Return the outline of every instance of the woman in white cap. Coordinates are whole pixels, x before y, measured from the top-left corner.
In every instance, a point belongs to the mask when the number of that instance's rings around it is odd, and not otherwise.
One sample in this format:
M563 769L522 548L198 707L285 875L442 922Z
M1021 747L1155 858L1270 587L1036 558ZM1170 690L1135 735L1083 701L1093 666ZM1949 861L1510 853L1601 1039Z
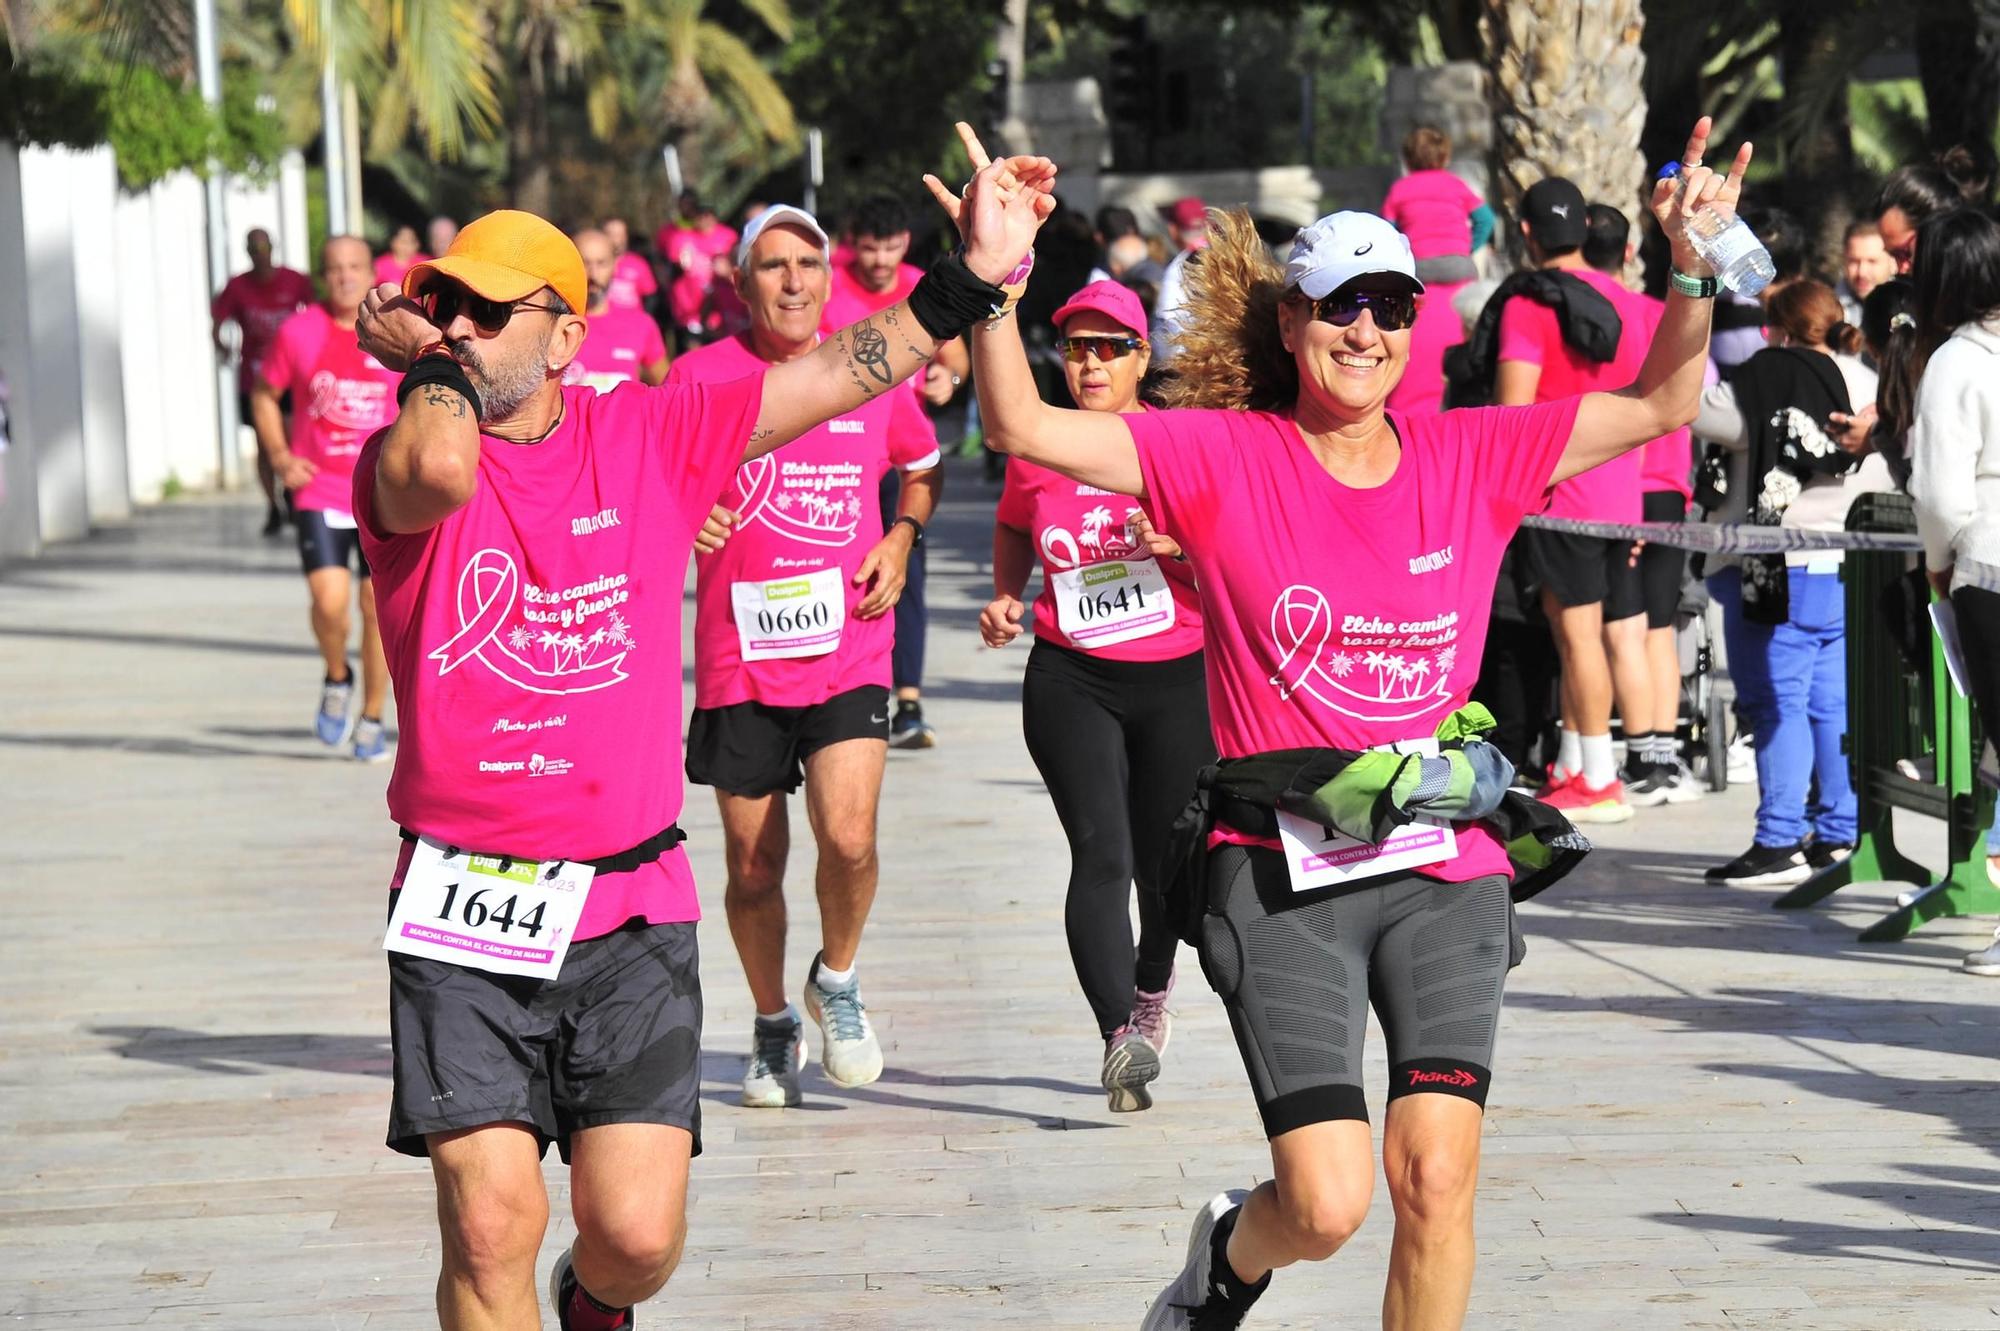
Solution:
M1205 697L1200 609L1188 564L1175 543L1155 531L1138 504L1019 458L1009 465L994 532L994 598L981 614L982 638L997 649L1022 634L1028 609L1021 600L1039 554L1044 578L1032 611L1035 638L1023 682L1023 733L1069 842L1072 860L1064 916L1072 961L1104 1044L1101 1078L1112 1112L1148 1109L1166 1043L1177 940L1162 916L1159 869L1168 830L1193 793L1195 773L1215 758ZM1150 360L1146 314L1136 293L1107 279L1079 290L1054 313L1070 397L1084 412L1143 412L1138 390ZM1135 949L1129 915L1134 881L1139 885L1139 935Z
M1461 742L1492 720L1470 702L1501 551L1550 486L1689 423L1699 402L1715 279L1686 236L1692 210L1736 201L1750 153L1746 143L1726 178L1700 166L1711 124L1702 119L1686 146L1685 190L1658 185L1652 206L1673 248L1673 292L1636 381L1627 388L1534 405L1405 416L1383 405L1406 367L1418 283L1409 246L1390 224L1370 214L1338 213L1306 229L1280 273L1243 216L1220 218L1198 271L1169 404L1185 408L1132 415L1055 409L1037 398L1015 327L1004 318L975 326L973 343L983 418L993 447L1111 493L1136 495L1188 553L1201 599L1210 708L1221 764L1210 774L1211 851L1193 899L1204 972L1225 1001L1272 1149L1271 1180L1214 1198L1196 1218L1183 1271L1151 1304L1144 1330L1237 1328L1275 1269L1335 1253L1367 1214L1374 1170L1359 1059L1369 1006L1382 1018L1392 1082L1382 1158L1397 1216L1382 1321L1391 1330L1460 1326L1474 1270L1473 1200L1495 1025L1512 948L1508 847L1516 826L1566 856L1576 843L1542 833L1518 802L1492 797L1491 746ZM933 182L933 192L955 218L958 200ZM986 157L963 127L975 164ZM1420 808L1444 818L1411 823Z

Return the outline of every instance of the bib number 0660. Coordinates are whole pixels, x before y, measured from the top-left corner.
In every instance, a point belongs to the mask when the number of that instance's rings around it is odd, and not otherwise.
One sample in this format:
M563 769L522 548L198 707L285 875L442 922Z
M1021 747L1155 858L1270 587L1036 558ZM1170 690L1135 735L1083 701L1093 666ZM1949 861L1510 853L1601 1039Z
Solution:
M759 631L765 634L792 634L809 630L829 628L832 623L832 615L825 601L813 601L802 604L784 606L774 610L768 607L757 610L756 620Z

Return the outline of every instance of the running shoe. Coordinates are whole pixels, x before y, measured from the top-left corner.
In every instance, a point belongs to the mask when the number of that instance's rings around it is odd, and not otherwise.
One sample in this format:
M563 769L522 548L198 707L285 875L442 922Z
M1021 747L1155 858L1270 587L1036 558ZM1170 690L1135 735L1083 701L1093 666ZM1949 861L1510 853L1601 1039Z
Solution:
M1633 816L1633 806L1627 799L1623 784L1615 778L1601 787L1589 786L1581 774L1575 774L1564 783L1538 795L1543 802L1562 812L1574 823L1612 824L1627 821Z
M1730 784L1751 784L1757 779L1754 736L1740 733L1727 747L1726 768L1727 779Z
M1670 804L1681 804L1697 802L1705 798L1706 792L1703 786L1687 763L1677 757L1668 780L1666 801Z
M884 1067L881 1048L858 992L858 977L837 988L822 987L819 980L822 958L816 954L805 986L804 1001L807 1015L820 1027L822 1066L827 1077L839 1086L851 1088L870 1084L879 1078Z
M2000 930L1996 930L1994 942L1981 951L1967 955L1962 962L1962 969L1968 974L1984 977L2000 977Z
M1166 987L1157 993L1136 989L1130 1025L1140 1031L1152 1045L1157 1054L1164 1055L1171 1033L1171 1015L1167 1006L1174 988L1175 976L1171 971Z
M746 1107L781 1108L798 1106L801 1102L800 1075L805 1059L802 1022L790 1010L781 1018L769 1019L759 1016L754 1019L751 1052L743 1079L742 1104Z
M1230 1271L1221 1250L1226 1249L1228 1231L1248 1192L1233 1189L1211 1199L1196 1216L1190 1234L1185 1265L1179 1275L1154 1299L1141 1326L1141 1331L1235 1331L1271 1281L1269 1273L1256 1285L1246 1285Z
M1846 860L1854 853L1855 844L1847 842L1834 842L1815 839L1806 848L1807 865L1816 872L1829 868Z
M1667 803L1670 798L1670 788L1677 775L1674 768L1648 765L1639 774L1628 771L1625 786L1626 801L1634 808L1648 808Z
M549 1289L551 1304L555 1312L560 1331L573 1331L569 1311L578 1294L578 1283L574 1275L571 1250L566 1249L556 1262L551 1272ZM629 1331L636 1326L636 1318L632 1308L621 1309L621 1320L612 1325L623 1331Z
M315 734L322 743L330 747L339 747L347 741L354 728L354 682L351 673L345 681L324 680L320 703L314 719Z
M363 717L356 724L353 737L353 756L358 761L373 763L387 760L389 754L384 723L378 719Z
M1551 794L1579 778L1580 772L1560 767L1552 762L1544 770L1544 779L1534 792L1537 799L1545 799Z
M898 700L890 727L889 744L891 748L905 750L928 749L936 746L935 731L924 721L921 703L913 699Z
M1161 1069L1159 1051L1136 1026L1127 1024L1107 1038L1101 1072L1101 1083L1106 1091L1109 1112L1118 1113L1143 1111L1152 1107L1153 1100L1147 1085L1159 1077Z
M1703 876L1707 881L1733 887L1793 885L1805 881L1814 871L1801 844L1767 846L1755 844L1732 861L1706 870Z
M267 515L260 534L266 538L273 538L278 536L282 533L286 520L284 515L276 505L272 505L267 510Z

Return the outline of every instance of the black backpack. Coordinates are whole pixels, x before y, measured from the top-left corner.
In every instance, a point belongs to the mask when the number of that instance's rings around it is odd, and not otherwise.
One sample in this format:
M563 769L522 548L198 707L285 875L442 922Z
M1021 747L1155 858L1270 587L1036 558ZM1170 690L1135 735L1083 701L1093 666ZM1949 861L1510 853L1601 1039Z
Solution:
M1465 342L1449 349L1444 358L1446 409L1493 404L1495 394L1501 315L1508 300L1524 295L1555 310L1566 343L1594 361L1606 364L1615 358L1623 323L1611 300L1579 277L1561 270L1534 270L1511 275L1501 283L1485 304Z

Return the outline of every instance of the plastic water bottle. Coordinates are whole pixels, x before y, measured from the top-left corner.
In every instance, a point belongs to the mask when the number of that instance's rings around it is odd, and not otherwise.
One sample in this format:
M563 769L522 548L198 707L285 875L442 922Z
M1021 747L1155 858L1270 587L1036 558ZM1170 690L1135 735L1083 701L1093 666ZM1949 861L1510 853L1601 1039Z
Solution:
M1714 270L1723 286L1742 296L1755 297L1775 278L1775 268L1769 253L1750 228L1729 206L1712 202L1697 209L1687 219L1687 236L1694 249ZM1674 160L1657 173L1663 179L1681 177L1683 164ZM1682 181L1676 189L1685 189Z

